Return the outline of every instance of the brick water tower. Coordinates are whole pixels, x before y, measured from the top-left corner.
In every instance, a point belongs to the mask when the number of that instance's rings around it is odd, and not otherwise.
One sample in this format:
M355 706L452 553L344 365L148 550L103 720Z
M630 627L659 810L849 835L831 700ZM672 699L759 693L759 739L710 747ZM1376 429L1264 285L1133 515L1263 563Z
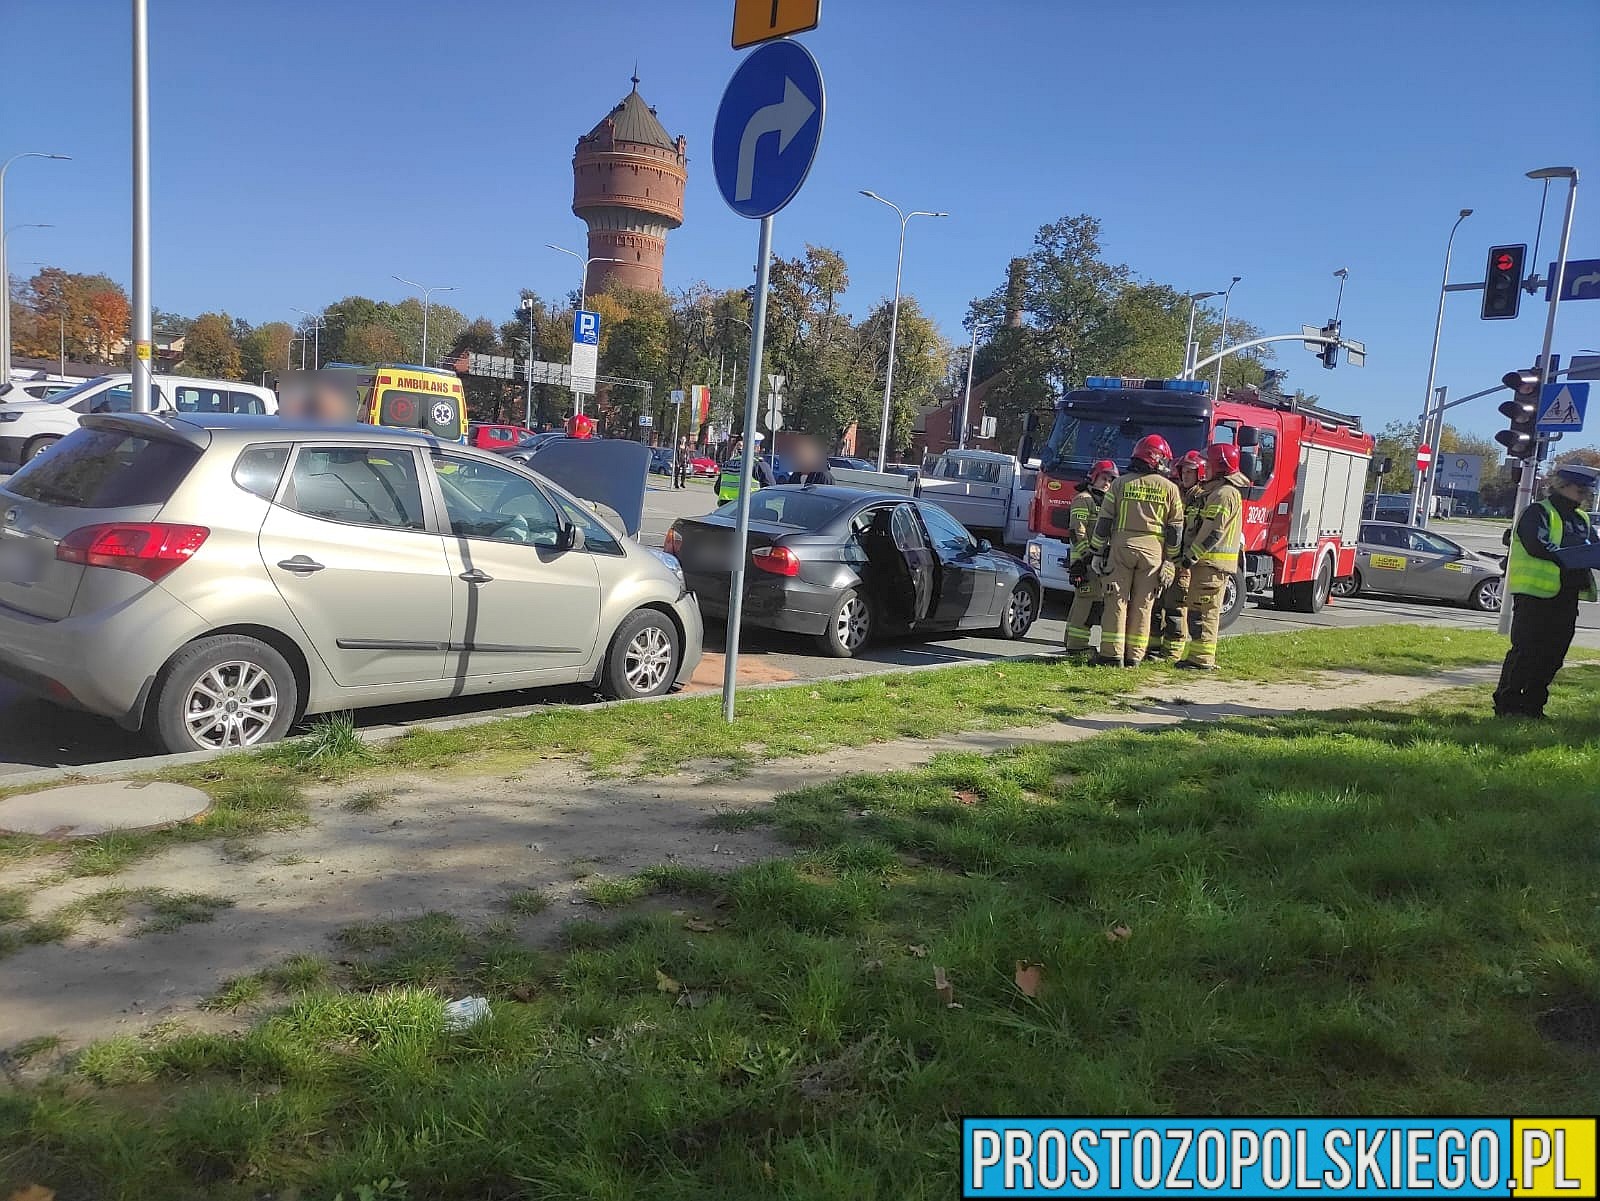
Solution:
M638 94L638 75L632 77L633 89L586 135L578 139L573 159L574 189L573 212L588 225L589 256L622 260L594 263L589 274L589 294L600 294L612 283L643 290L663 291L663 265L667 233L682 224L686 168L686 143L684 137L670 138L651 106Z

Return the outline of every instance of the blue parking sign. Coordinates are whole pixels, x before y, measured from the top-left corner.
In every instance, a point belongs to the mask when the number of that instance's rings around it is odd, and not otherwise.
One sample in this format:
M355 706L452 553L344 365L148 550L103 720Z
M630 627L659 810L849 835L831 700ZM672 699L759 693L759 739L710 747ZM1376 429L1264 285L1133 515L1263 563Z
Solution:
M574 326L573 343L597 346L601 327L601 318L599 312L579 309L574 316Z

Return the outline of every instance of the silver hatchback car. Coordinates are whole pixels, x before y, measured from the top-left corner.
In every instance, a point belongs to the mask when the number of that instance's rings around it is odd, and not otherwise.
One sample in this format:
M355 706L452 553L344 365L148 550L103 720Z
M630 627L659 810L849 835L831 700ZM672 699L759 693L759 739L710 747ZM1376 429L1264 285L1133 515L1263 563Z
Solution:
M652 697L688 680L702 655L702 617L674 561L618 532L587 505L523 466L419 433L371 427L332 427L260 417L98 415L0 486L0 671L48 698L142 729L167 752L254 745L281 738L303 714L560 684L590 683L615 698Z

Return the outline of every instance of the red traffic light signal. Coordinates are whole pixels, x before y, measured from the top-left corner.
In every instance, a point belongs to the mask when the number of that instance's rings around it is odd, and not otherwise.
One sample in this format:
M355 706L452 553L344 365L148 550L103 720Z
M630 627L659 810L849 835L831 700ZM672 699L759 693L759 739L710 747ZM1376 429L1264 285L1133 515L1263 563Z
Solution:
M1510 319L1516 317L1519 311L1523 270L1527 249L1525 244L1491 247L1486 267L1481 318L1488 320Z

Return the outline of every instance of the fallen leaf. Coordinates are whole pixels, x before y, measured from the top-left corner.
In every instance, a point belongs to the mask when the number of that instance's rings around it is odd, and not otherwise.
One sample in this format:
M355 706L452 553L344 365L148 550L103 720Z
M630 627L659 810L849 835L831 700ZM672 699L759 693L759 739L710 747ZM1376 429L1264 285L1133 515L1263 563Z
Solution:
M516 1000L526 1003L531 1001L535 994L533 987L527 984L518 984L511 989L511 996Z
M929 952L927 946L914 944L906 946L906 950L914 957L919 958L925 958Z
M958 790L954 792L954 799L960 803L969 806L978 804L981 798L979 794L970 790Z
M682 917L687 915L687 911L683 909L671 909L671 915L677 917Z
M658 969L656 973L658 991L670 994L676 994L682 991L682 984Z
M1113 943L1125 941L1131 938L1132 931L1127 925L1120 923L1115 925L1106 931L1106 937L1108 941Z
M883 970L884 962L882 959L874 959L866 962L863 966L865 971L875 973Z
M939 997L947 1006L954 1006L953 989L944 968L934 965L934 986Z
M680 994L675 1003L679 1007L686 1007L692 1009L699 1009L708 1004L711 998L711 993L704 991L685 991Z
M1031 998L1038 998L1042 985L1042 964L1017 961L1014 978L1015 985L1023 994Z
M13 1192L7 1201L52 1201L56 1194L52 1190L36 1184L29 1184Z
M714 924L703 919L696 917L683 922L683 928L693 932L714 932L718 927Z

